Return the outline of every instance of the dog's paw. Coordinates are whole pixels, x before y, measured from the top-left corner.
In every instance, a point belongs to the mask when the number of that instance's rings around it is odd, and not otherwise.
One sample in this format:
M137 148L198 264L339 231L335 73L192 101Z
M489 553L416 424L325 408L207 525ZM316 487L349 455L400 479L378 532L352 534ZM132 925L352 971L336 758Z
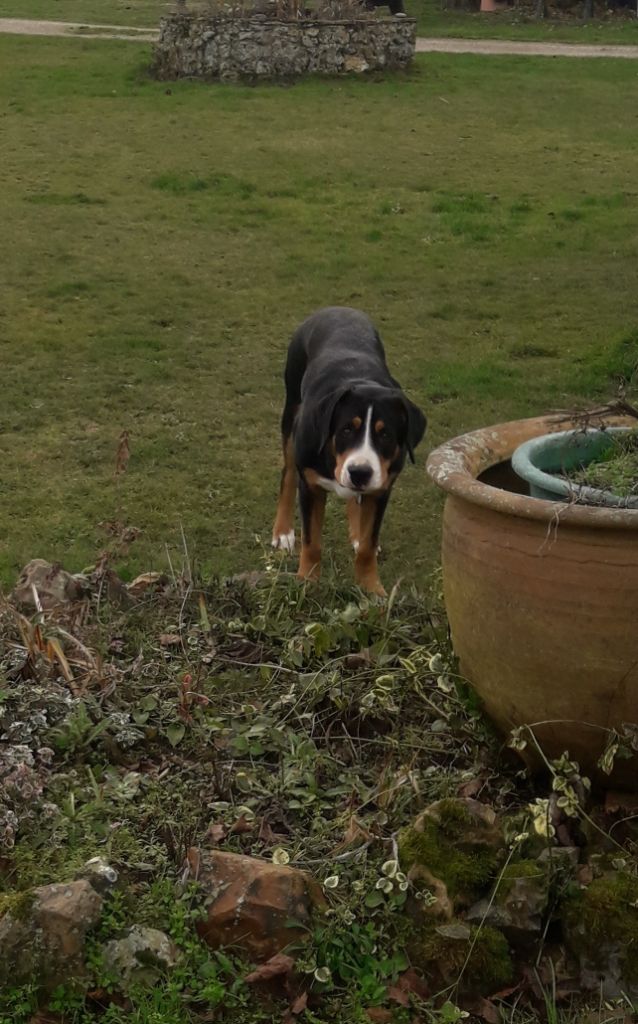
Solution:
M284 534L274 535L272 539L272 547L275 549L281 550L292 553L295 547L295 531L292 530Z

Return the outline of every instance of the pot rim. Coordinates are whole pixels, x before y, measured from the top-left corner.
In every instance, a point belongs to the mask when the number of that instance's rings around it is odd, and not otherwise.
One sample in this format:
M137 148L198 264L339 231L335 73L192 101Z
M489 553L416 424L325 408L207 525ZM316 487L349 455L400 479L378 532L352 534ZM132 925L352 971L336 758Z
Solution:
M511 458L515 449L532 438L582 426L573 416L557 414L501 423L460 435L444 443L430 453L426 466L427 472L436 485L448 494L498 513L543 522L556 527L560 524L583 528L620 529L638 531L638 509L580 505L575 503L539 499L494 487L477 479L486 470ZM635 420L625 416L609 415L603 418L594 416L590 425L625 426L635 425Z

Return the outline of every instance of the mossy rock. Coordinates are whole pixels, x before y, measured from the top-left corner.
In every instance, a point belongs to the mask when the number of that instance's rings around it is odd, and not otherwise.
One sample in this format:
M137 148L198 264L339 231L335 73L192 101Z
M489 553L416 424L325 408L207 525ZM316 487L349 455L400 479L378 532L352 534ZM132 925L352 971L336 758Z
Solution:
M523 947L536 942L541 934L549 897L550 881L548 867L534 860L524 859L507 864L498 877L496 891L489 897L484 897L468 910L466 919L477 923L484 922L499 929L514 946Z
M417 946L411 948L411 954L417 967L428 977L437 976L443 986L458 984L460 994L467 996L489 996L513 981L514 969L507 940L499 930L487 925L479 927L456 921L443 926L435 927L425 932Z
M605 998L619 998L624 992L633 997L638 996L638 878L627 873L615 872L596 879L587 888L564 901L561 915L565 944L578 958L581 968L581 980L584 988L602 988Z
M426 809L413 825L399 834L399 856L402 869L407 872L415 866L426 868L430 873L444 882L450 897L456 905L468 905L489 888L498 870L504 847L504 840L492 809L473 800L457 799L440 800Z

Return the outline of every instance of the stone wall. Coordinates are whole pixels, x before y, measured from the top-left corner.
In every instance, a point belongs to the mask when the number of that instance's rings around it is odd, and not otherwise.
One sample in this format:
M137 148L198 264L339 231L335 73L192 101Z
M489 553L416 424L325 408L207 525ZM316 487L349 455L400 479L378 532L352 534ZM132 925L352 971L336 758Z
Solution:
M295 77L310 74L335 75L376 70L405 68L413 57L417 25L414 19L399 17L330 21L316 20L280 21L263 17L229 18L175 14L161 19L159 40L154 49L153 73L160 79L195 78L228 80Z

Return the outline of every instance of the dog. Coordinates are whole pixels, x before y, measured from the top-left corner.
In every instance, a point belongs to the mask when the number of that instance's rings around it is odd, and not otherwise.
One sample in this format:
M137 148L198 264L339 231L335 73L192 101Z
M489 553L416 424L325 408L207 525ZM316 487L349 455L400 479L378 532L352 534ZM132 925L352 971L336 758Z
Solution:
M384 346L371 320L363 312L347 307L329 307L313 313L296 329L289 346L285 371L286 396L281 422L284 463L272 540L273 547L292 552L295 544L294 521L295 498L298 487L302 529L302 542L298 574L301 579L317 579L320 573L323 517L328 491L346 500L350 539L355 553L355 579L364 590L383 596L385 592L378 576L377 555L380 530L390 494L408 456L414 463L414 451L426 432L426 417L406 396L387 368Z

